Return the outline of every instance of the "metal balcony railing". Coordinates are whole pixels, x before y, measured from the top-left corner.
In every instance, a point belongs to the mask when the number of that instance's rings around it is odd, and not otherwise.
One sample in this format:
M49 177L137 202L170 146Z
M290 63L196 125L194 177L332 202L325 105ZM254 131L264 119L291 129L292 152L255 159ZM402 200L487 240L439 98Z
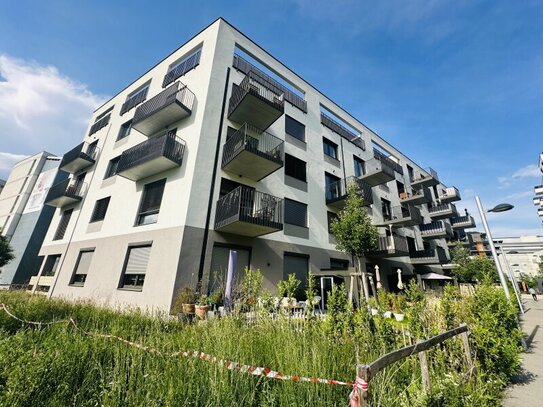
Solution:
M108 114L96 121L91 127L89 131L89 136L97 132L101 129L109 124L111 114L109 112Z
M445 263L449 261L446 251L441 247L438 246L434 248L429 248L427 249L410 252L409 257L416 260L421 261L436 261L441 263Z
M341 200L347 199L349 185L355 185L357 193L363 198L365 206L373 204L373 196L372 187L364 181L358 177L352 176L326 185L325 188L326 203L329 204Z
M448 187L440 191L439 198L440 200L459 199L460 199L460 195L459 191L456 187L452 186L454 187Z
M50 202L63 197L70 198L74 201L79 201L83 198L87 190L87 183L79 181L75 179L68 178L63 181L54 185L49 189L45 202Z
M389 213L383 213L383 221L400 221L408 219L416 222L417 223L421 223L422 219L421 214L419 209L413 206L409 205L401 205L392 207Z
M369 253L369 256L390 255L407 255L409 252L407 239L405 237L396 235L390 236L382 235L378 237L377 248L376 252Z
M230 98L229 105L229 117L248 93L266 101L278 110L284 112L284 92L276 86L265 77L256 71L249 71Z
M430 167L428 167L423 170L416 173L411 177L411 183L415 183L422 182L425 180L429 179L433 179L436 181L440 180L436 171Z
M246 123L227 140L223 149L222 168L231 161L242 151L247 151L267 159L283 164L284 141L276 137L271 134Z
M362 149L365 150L365 141L361 138L359 134L355 133L336 121L331 117L327 115L323 112L321 112L321 124L348 140L353 142Z
M97 156L99 150L95 143L90 144L85 142L82 142L74 148L66 153L64 155L61 162L59 167L62 169L66 166L78 159L82 159L88 162L88 166L94 163ZM78 169L84 168L84 165L78 165Z
M388 157L382 153L378 150L374 148L373 151L374 158L381 161L381 162L385 163L390 167L396 172L403 175L404 174L403 167L398 163Z
M442 234L451 235L453 234L451 226L447 223L441 220L435 221L427 224L423 224L419 227L421 235L425 236L438 235Z
M475 222L474 218L470 215L466 215L464 216L460 216L452 218L451 221L452 227L475 227Z
M537 195L543 195L543 184L541 185L535 186L534 189L534 193Z
M445 204L436 205L428 208L428 211L431 217L435 215L443 214L448 213L453 214L457 214L457 210L455 205L451 203L443 203Z

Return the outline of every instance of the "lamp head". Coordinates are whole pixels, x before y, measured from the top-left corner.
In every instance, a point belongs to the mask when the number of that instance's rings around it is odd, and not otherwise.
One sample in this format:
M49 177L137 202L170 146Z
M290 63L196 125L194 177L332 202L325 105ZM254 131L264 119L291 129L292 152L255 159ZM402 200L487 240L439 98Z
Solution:
M493 208L488 210L487 212L492 212L496 213L503 212L513 209L514 207L513 205L506 203L502 203L497 205Z

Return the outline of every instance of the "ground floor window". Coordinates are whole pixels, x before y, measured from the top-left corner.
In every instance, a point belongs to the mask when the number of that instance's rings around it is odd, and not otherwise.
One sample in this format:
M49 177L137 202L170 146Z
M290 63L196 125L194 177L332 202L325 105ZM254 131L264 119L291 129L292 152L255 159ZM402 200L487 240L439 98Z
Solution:
M144 283L151 251L151 244L145 244L147 245L130 246L128 249L122 276L121 281L120 288L139 290L141 291Z

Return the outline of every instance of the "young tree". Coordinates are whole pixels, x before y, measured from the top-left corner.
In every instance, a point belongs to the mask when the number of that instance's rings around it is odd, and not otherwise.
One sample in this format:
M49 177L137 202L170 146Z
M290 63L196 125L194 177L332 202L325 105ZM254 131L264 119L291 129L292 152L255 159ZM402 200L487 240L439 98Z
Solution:
M458 280L460 282L471 282L487 280L494 282L499 278L493 261L485 256L471 256L469 251L465 249L460 243L455 246L451 252L452 263L455 265L452 272Z
M369 298L369 292L367 278L367 274L363 263L363 259L368 253L377 249L378 234L377 229L371 222L371 218L363 205L363 199L358 193L355 184L348 185L346 206L340 211L339 216L331 225L331 230L336 240L336 248L352 256L356 259L356 265L359 273L361 273L364 293L367 302Z
M1 228L0 231L0 267L2 267L10 262L14 257L13 251L8 241L5 237L6 236L1 235Z

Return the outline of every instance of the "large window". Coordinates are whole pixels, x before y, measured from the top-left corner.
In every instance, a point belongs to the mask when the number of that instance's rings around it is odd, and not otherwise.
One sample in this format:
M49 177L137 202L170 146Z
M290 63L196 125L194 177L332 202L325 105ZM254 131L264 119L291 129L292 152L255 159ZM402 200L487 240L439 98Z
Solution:
M144 282L151 250L151 245L132 246L128 248L125 264L121 280L120 288L132 289L137 290L141 290Z
M359 177L365 174L365 165L363 160L355 156L353 156L354 168L354 172L356 177Z
M95 222L104 220L108 207L110 201L110 197L106 197L96 201L95 206L93 212L91 216L90 222Z
M335 143L328 139L323 137L323 148L324 154L332 158L337 159L338 159L338 154L337 150L338 146Z
M69 210L64 210L63 212L53 239L54 240L59 240L63 239L73 211L73 209L67 209Z
M104 179L114 176L117 172L118 166L121 156L116 156L118 157L115 157L109 161L108 165Z
M286 198L284 200L285 213L284 211L284 222L286 223L303 227L307 227L307 205L303 203Z
M145 225L157 222L166 180L165 178L145 185L144 188L136 221L136 225Z
M301 123L287 115L285 115L285 132L291 136L305 142L305 126Z
M129 120L121 125L117 138L117 141L122 139L128 136L130 133L132 126L132 120Z
M285 174L289 176L297 179L304 182L307 182L306 175L306 162L295 157L291 155L285 153Z
M333 175L325 172L325 189L326 199L330 201L339 198L341 193L341 187L340 178Z
M54 276L57 270L58 266L60 262L61 255L59 254L54 254L56 255L51 255L47 256L42 272L41 276Z
M94 248L89 250L82 250L79 254L71 281L71 285L83 286L86 280L89 271L92 258L94 252Z
M392 218L391 203L390 201L383 198L381 198L382 211L382 215L384 220L391 220Z

